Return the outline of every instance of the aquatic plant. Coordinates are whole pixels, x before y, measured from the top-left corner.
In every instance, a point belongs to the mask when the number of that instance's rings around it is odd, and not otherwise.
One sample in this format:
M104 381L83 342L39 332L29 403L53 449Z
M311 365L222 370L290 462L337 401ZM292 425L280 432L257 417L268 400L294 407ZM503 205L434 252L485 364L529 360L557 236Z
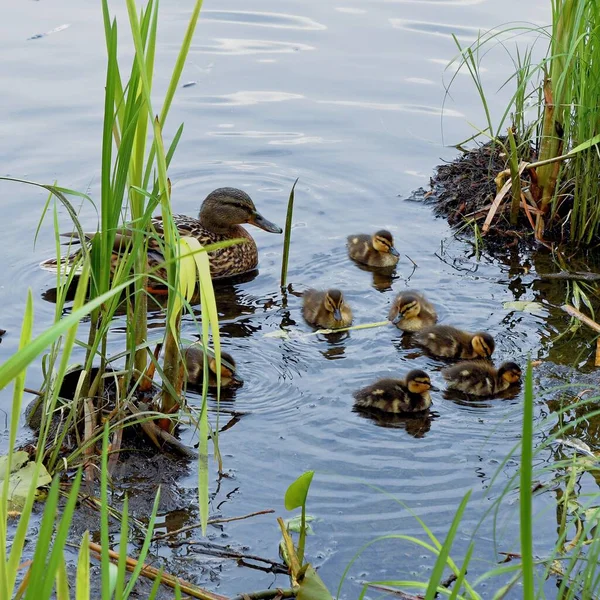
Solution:
M496 179L497 193L489 212L483 230L487 230L505 195L512 192L510 223L515 226L520 210L530 223L538 240L544 240L551 229L568 228L570 240L579 244L592 244L600 229L600 155L597 150L600 139L600 107L597 101L600 88L599 64L600 60L600 5L592 0L552 0L552 25L548 28L539 28L526 25L495 29L482 36L470 46L463 48L455 37L460 54L457 60L460 66L468 69L484 108L486 123L480 134L492 140L506 157L506 171L490 173L491 179ZM492 44L501 44L506 48L505 38L518 36L524 33L535 35L548 43L546 55L538 62L534 62L532 46L523 51L518 48L512 57L515 68L512 78L516 89L497 124L493 123L480 73L480 63L483 52ZM531 103L537 106L532 123L528 121Z
M179 325L183 309L191 312L190 303L198 289L202 313L201 338L204 348L211 347L219 366L220 356L218 318L207 253L221 245L202 248L195 239L180 238L171 214L170 187L167 171L184 127L180 125L167 149L163 141L164 126L182 72L202 6L202 0L195 1L159 115L152 107L152 86L158 22L158 1L151 0L138 12L134 0L126 0L134 52L127 78L122 75L126 69L118 60L118 32L116 19L111 19L108 0L101 3L106 43L107 61L102 138L100 200L98 230L92 234L85 233L70 199L74 197L93 204L89 196L53 185L40 185L50 192L44 215L53 197L66 208L76 232L68 245L80 244L80 250L62 263L57 209L54 205L57 264L55 326L0 367L0 388L5 385L38 354L48 350L43 360L45 381L39 393L37 460L42 460L51 474L87 460L86 479L92 479L94 470L89 467L102 428L93 422L98 408L91 404L93 398L105 398L109 387L113 407L108 416L114 453L118 456L124 426L138 423L158 448L167 438L172 446L186 452L164 429L171 429L180 409L183 380L179 334ZM160 244L166 280L159 283L169 290L162 338L148 340L148 289L159 275L148 267L147 250L150 239ZM208 516L208 447L207 384L205 380L202 407L196 420L199 433L199 482L200 510L204 524ZM72 398L59 400L75 343L85 348L85 357ZM107 351L113 318L125 311L126 349L112 357ZM150 226L151 215L159 206L162 214L163 238L157 237ZM135 400L141 395L160 399L156 410L139 409ZM62 444L70 431L77 437L77 444L65 458ZM78 340L78 325L83 315L89 315L87 331L87 340ZM67 308L68 293L77 284L73 308ZM154 373L160 375L160 394L155 394ZM151 349L164 347L162 364ZM219 459L217 434L211 436ZM124 366L117 371L114 366L123 359ZM57 427L58 414L64 415Z

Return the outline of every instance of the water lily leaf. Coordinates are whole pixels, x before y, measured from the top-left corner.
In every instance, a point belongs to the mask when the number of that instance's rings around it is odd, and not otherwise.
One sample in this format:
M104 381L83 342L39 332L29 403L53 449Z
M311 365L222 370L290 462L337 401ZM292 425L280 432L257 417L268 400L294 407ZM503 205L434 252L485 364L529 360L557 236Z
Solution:
M291 510L305 506L308 491L314 475L314 471L307 471L299 477L288 487L285 496L285 507L287 510Z
M13 453L11 459L11 472L15 472L27 463L29 459L27 452L23 451L18 451ZM6 471L8 462L8 457L4 455L0 457L0 481L4 480L6 475Z
M12 471L9 477L9 495L8 500L12 510L23 505L27 497L34 477L36 472L36 466L34 462L23 463L22 458L21 453L14 453L13 460L17 459L20 464L16 469L11 469ZM52 479L43 465L40 464L36 487L46 486L51 483ZM6 467L4 462L4 473L0 480L0 496L6 473ZM27 453L23 453L27 458Z
M299 583L299 589L296 595L297 600L332 600L332 596L321 579L312 566L308 565L303 578Z
M543 305L537 302L531 301L509 301L503 303L503 308L509 310L509 309L518 311L523 312L536 314L543 313L544 309Z
M300 533L302 525L302 518L300 514L285 521L288 531L296 533ZM315 517L310 515L306 515L305 520L305 528L307 535L312 535L315 533L309 523L310 521L314 521Z
M290 336L289 333L282 329L277 330L273 331L263 334L263 337L268 338L278 338L286 340L290 340Z

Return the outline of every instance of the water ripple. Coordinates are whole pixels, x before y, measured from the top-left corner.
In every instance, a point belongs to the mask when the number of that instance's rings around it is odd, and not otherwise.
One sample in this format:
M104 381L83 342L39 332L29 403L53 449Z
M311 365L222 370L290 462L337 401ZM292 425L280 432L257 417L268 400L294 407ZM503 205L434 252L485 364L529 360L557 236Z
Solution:
M285 29L308 30L326 30L326 26L310 18L297 15L291 15L283 13L248 11L225 11L207 10L202 12L203 20L208 20L220 22L230 22L240 24Z
M337 100L321 100L317 103L324 104L329 104L342 106L367 108L386 111L395 111L411 113L428 114L436 116L444 115L446 117L464 117L464 114L458 111L446 108L442 110L440 107L432 107L424 105L417 105L394 103L384 103L357 101Z
M471 41L476 41L487 28L482 28L460 25L451 25L426 21L418 21L395 18L390 18L389 21L393 28L409 31L450 38L454 35L460 40Z
M305 98L300 94L275 91L239 91L230 94L226 94L218 96L203 96L196 98L191 98L187 101L195 101L204 105L244 106L256 105L260 103L271 102L278 102Z
M193 48L205 54L219 54L240 55L263 54L276 54L291 53L299 51L304 51L315 50L315 47L307 44L299 43L276 41L249 39L221 38L215 38L215 45L204 45Z
M327 144L340 143L342 140L331 140L318 136L308 136L301 132L273 132L248 130L250 131L215 131L207 132L207 136L224 137L240 137L249 138L268 139L267 144L272 145L289 145L314 144Z

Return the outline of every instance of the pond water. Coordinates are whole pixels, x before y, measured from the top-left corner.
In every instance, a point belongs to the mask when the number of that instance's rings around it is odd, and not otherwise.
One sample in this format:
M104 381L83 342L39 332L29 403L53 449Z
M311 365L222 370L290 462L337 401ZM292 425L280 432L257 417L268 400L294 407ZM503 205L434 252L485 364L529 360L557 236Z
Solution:
M524 365L528 356L586 368L590 363L588 332L552 343L569 321L559 310L567 286L543 283L536 274L554 268L547 254L524 256L514 249L478 260L471 242L454 239L444 220L434 218L427 206L407 200L414 189L427 186L434 166L456 155L447 145L469 138L483 114L469 77L459 73L442 119L444 68L457 51L450 34L469 44L480 30L515 19L543 24L549 19L549 3L481 0L273 1L206 1L182 83L196 83L179 89L167 125L169 137L183 120L185 131L171 167L174 212L195 214L206 193L219 186L237 186L248 192L266 217L283 226L289 189L298 176L289 281L297 293L310 286L343 288L358 324L384 320L394 294L408 286L424 291L439 308L441 321L472 330L487 329L497 337L496 360L512 359ZM278 291L282 237L253 230L260 250L260 273L252 280L217 287L224 347L236 357L245 384L223 405L245 414L220 437L228 478L211 482L212 510L227 517L273 507L284 516L283 495L290 482L307 468L317 471L309 499L309 512L318 518L307 550L327 585L334 591L347 564L364 544L385 533L425 536L411 511L419 515L439 538L444 537L460 500L470 488L474 492L453 549L456 560L463 556L478 523L499 493L487 487L508 450L518 442L521 429L521 399L460 404L434 394L434 417L426 422L378 423L352 411L352 391L384 375L402 375L412 367L424 368L441 387L440 363L404 348L396 330L381 328L354 331L337 339L312 334L302 319L300 297ZM97 1L15 2L0 25L3 59L0 71L4 118L0 123L1 174L79 189L98 199L104 75L104 35ZM17 350L19 329L28 288L35 298L35 333L46 329L54 318L55 305L43 299L54 279L37 264L55 251L50 215L33 241L46 194L27 186L0 181L2 214L0 234L4 246L0 301L0 326L9 331L0 344L0 362ZM352 568L342 596L357 597L360 581L372 579L425 579L435 561L416 546L394 539L373 545ZM167 552L171 570L227 595L285 583L285 578L237 567L233 562L214 561L207 567L203 556L180 548ZM403 256L393 279L381 282L346 259L345 236L384 228L390 229ZM469 572L471 579L493 566L497 551L518 551L517 494L506 497L495 530L490 518L476 530L476 560ZM228 524L216 540L276 560L279 534L273 515ZM192 3L162 1L155 89L164 89ZM491 54L482 77L491 94L501 88L511 68L507 55L501 50ZM555 544L555 517L536 521L536 552ZM538 315L503 308L504 301L535 300L543 305ZM196 487L195 468L176 483L183 495ZM555 497L546 493L536 497L536 510L554 511ZM493 115L500 114L508 89L489 98ZM97 226L94 209L84 205L81 219L91 230ZM28 373L28 386L35 388L42 380L38 362ZM115 353L123 346L123 333L117 321L111 343ZM510 460L501 473L500 489L515 472L516 462ZM183 336L192 340L197 333L192 319L183 320ZM0 410L10 412L11 391L0 391ZM535 375L538 388L555 381L542 370ZM549 412L541 395L537 405L538 417ZM181 517L162 513L161 527ZM121 8L116 13L125 32L127 19ZM69 231L68 217L60 211L62 227ZM130 47L123 47L122 59L130 59ZM158 312L150 320L160 326Z

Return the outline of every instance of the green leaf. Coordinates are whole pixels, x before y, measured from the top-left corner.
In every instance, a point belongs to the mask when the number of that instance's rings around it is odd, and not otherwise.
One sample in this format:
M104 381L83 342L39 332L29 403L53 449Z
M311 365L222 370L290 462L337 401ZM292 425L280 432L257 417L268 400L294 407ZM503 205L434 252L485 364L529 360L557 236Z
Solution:
M29 492L30 487L34 481L36 470L35 462L23 462L23 453L27 457L27 453L23 452L16 452L17 459L16 463L12 465L12 472L9 476L8 489L8 500L13 510L24 505ZM50 484L52 480L44 465L40 465L37 481L34 487L41 487ZM7 457L3 456L0 460L2 460L0 467L3 471L0 475L0 482L4 482L6 478L6 467Z
M545 312L543 305L537 302L529 301L509 301L503 303L503 308L507 310L512 310L524 312L528 313L539 314Z
M78 558L76 578L76 600L89 600L90 596L90 569L89 546L89 531L85 531L84 535L83 535Z
M300 533L302 530L302 516L298 515L285 521L286 525L288 531L296 533ZM308 523L315 520L315 517L310 515L306 515L305 520L305 530L308 535L313 535L314 533L312 527Z
M292 483L288 488L285 495L285 508L288 510L293 510L297 508L302 507L305 505L309 489L314 475L314 471L307 471Z
M10 472L13 473L18 470L22 468L29 461L29 456L27 452L23 451L19 451L12 453L9 467L9 457L6 455L0 456L0 480L4 480L6 476L6 471L8 466L10 469Z
M312 566L308 565L305 572L304 577L300 583L298 592L296 596L297 600L332 600L332 596L321 579ZM311 474L312 479L312 471Z

